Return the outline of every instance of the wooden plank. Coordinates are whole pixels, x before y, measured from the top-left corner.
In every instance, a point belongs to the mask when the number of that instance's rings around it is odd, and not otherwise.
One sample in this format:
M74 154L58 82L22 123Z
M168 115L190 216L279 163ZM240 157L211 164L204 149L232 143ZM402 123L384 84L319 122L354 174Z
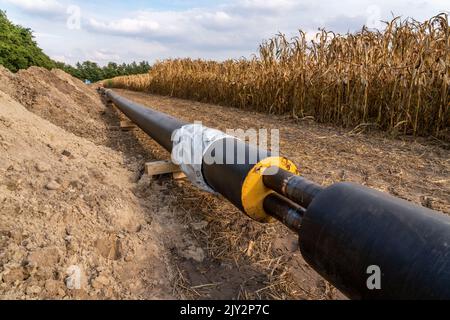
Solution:
M181 173L181 171L180 167L174 164L170 161L156 161L154 162L150 162L145 164L145 171L147 175L151 176L164 174L175 173Z
M137 127L136 126L133 122L132 122L128 120L122 120L124 121L120 121L120 128L123 130L131 130Z
M180 172L174 172L173 175L173 179L176 180L181 180L187 178L185 174L186 173Z

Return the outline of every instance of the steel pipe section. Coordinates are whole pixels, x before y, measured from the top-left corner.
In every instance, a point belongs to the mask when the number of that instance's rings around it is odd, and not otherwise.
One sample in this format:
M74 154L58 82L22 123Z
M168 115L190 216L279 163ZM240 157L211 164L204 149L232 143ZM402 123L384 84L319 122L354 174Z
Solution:
M223 140L216 141L210 148L209 155L218 159L215 163L203 163L202 170L204 175L209 186L222 195L242 211L245 211L242 201L242 187L247 176L257 162L261 160L260 156L251 164L249 158L250 154L257 151L255 147L247 144L242 141L230 137ZM237 164L237 153L243 153L245 160L241 164ZM226 148L233 151L233 156L231 161L227 161L227 152Z
M268 187L298 204L304 208L307 208L314 199L324 188L302 177L281 169L276 171L276 174L270 175L264 175L263 180L264 184Z
M305 209L293 202L276 193L272 193L264 199L264 209L268 212L272 213L275 218L295 232L299 232L302 222L303 217L305 213Z

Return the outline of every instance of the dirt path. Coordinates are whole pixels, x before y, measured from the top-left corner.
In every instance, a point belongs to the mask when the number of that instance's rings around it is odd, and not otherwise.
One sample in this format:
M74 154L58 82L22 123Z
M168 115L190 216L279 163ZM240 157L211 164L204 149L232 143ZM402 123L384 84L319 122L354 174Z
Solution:
M161 213L154 217L164 226L166 218L172 220L176 229L181 223L187 230L177 236L195 240L191 250L174 256L174 263L180 270L179 292L186 297L199 298L258 298L301 299L335 299L344 297L324 281L305 263L298 252L296 236L281 225L261 225L250 220L224 200L196 190L187 182L174 182L169 180L156 182L162 186L164 195L162 199L157 195L147 194L161 204ZM319 125L309 121L294 121L289 119L177 99L121 90L116 91L133 100L187 121L202 121L204 125L223 130L240 128L245 129L254 128L281 129L281 152L299 165L304 176L324 185L340 181L352 181L387 192L437 210L450 213L450 153L447 147L423 140L414 141L394 139L380 133L359 134L341 129ZM170 156L139 130L129 133L131 141L136 139L141 147L149 152L146 158L166 159ZM136 154L134 146L129 154ZM172 241L169 231L167 241ZM200 255L200 259L191 258Z
M33 68L13 74L0 67L0 263L0 299L159 299L163 298L226 299L328 299L342 297L304 263L298 252L296 236L280 225L262 226L248 219L226 201L199 191L188 182L176 181L162 177L152 181L143 174L144 163L149 160L169 158L168 154L140 131L124 132L118 128L120 116L114 108L105 107L96 92L79 81L59 71Z

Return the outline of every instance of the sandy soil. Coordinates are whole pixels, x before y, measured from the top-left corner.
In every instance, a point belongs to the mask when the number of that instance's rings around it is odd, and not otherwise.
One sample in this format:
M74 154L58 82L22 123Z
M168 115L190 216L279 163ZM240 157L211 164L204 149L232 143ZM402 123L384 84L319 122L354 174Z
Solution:
M169 263L171 254L161 242L159 235L162 229L152 218L149 212L153 212L156 204L138 196L141 187L147 190L152 186L137 184L137 160L128 166L121 152L93 142L107 143L107 125L103 118L107 111L95 91L61 73L34 68L26 72L34 75L33 86L38 87L53 82L58 89L51 92L35 90L48 98L47 104L40 95L29 101L18 93L26 91L20 82L6 81L4 75L16 79L22 74L12 75L2 70L0 93L0 299L161 299L178 297L172 290L175 269ZM64 117L52 111L60 101L65 101L64 109L75 108L66 112ZM16 100L2 91L12 92ZM22 101L33 113L16 101ZM77 103L80 93L85 95ZM36 114L45 116L50 122Z
M86 90L87 86L81 81L73 77L58 69L50 71L42 68L32 67L26 70L21 70L14 75L0 65L0 81L1 85L0 89L25 106L27 109L58 126L78 136L86 138L96 143L102 144L106 143L105 137L106 125L102 119L102 111L104 111L104 107L97 93L93 90Z
M297 248L296 236L280 224L262 225L250 220L222 198L199 191L187 181L175 181L167 177L151 179L143 174L144 162L158 159L169 159L169 154L139 130L121 131L118 127L121 116L115 108L104 106L94 89L62 72L33 68L14 75L0 68L0 299L184 299L340 299L344 297L311 269L303 260ZM394 139L377 132L363 133L322 126L306 120L298 121L199 103L120 90L123 95L188 121L202 120L205 125L221 129L276 128L281 130L282 153L296 162L305 176L325 185L342 180L353 181L382 190L450 214L450 152L447 146L437 142L422 140L415 141ZM80 274L80 289L73 288Z

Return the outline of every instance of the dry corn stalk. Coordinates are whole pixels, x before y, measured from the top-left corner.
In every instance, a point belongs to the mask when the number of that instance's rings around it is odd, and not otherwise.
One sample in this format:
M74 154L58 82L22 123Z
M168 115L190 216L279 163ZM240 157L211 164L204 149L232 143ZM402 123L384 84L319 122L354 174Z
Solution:
M259 54L250 59L230 60L222 62L184 59L168 60L156 63L148 74L116 78L105 82L108 86L141 91L277 114L291 114L295 117L313 116L319 122L332 123L346 127L356 126L362 123L371 123L385 130L417 135L431 135L449 139L450 117L449 92L450 74L450 32L447 14L442 13L422 23L411 19L402 20L397 17L388 23L383 31L364 29L356 33L341 35L323 30L317 34L315 39L308 42L305 33L301 31L297 37L290 40L280 34L262 44L259 49Z

